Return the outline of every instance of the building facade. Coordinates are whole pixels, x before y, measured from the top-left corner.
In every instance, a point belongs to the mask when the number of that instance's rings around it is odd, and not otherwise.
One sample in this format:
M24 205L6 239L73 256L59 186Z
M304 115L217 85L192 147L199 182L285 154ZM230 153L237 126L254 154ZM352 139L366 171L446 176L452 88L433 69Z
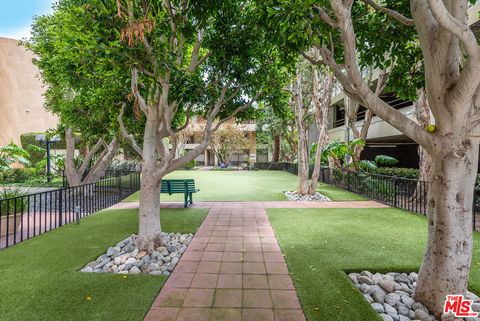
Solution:
M248 146L238 153L235 153L230 161L230 165L241 165L249 162L253 163L257 161L256 129L256 124L254 120L249 120L237 123L235 120L231 120L229 123L244 133L245 137L248 141ZM189 133L185 140L185 143L180 153L191 150L198 146L203 138L203 128L205 121L201 116L194 116L192 119ZM201 156L199 156L195 159L198 165L203 166L219 166L220 162L212 147L210 145ZM219 130L223 129L221 126Z
M44 102L43 93L44 91L37 67L32 62L33 55L23 47L19 45L17 40L6 38L0 38L0 146L8 144L12 141L17 144L20 144L20 136L25 133L36 132L43 132L51 128L55 128L58 123L57 117L45 110L43 106Z

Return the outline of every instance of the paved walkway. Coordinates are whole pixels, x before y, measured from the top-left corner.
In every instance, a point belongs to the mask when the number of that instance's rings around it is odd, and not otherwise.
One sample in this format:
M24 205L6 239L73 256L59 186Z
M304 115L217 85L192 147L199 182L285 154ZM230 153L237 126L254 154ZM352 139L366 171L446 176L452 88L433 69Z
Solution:
M265 207L304 207L302 202L197 202L194 207L210 207L209 212L175 269L153 304L144 321L306 321L303 312L279 245L265 211ZM377 202L306 202L312 207L385 207ZM164 204L168 207L179 206L176 203Z
M378 202L368 200L370 201L329 201L323 202L301 201L273 201L251 202L240 202L236 201L228 202L195 202L188 208L210 208L222 206L228 207L249 206L265 208L388 208L389 206ZM139 202L121 202L109 208L110 209L134 209L139 207ZM183 202L161 202L161 208L183 208Z

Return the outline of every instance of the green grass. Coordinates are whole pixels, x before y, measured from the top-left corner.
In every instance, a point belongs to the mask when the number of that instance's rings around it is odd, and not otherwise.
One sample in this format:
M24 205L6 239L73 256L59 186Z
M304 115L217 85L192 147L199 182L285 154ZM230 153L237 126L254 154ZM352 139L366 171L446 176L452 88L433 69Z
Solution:
M285 257L303 307L309 321L365 321L380 320L350 281L344 271L358 271L367 270L379 272L403 271L407 272L418 271L424 252L427 234L426 218L400 210L391 208L383 209L269 209L267 212ZM474 233L475 245L470 282L470 290L480 293L480 234Z
M194 195L194 201L282 201L287 199L282 191L295 190L297 186L297 176L283 171L176 171L166 176L166 179L172 179L193 178L200 191ZM337 201L360 200L364 200L365 198L347 191L324 184L319 184L317 191ZM161 201L169 202L174 201L183 201L183 194L173 194L175 195L161 194ZM124 201L139 201L139 193L135 193Z
M26 320L33 321L66 321L124 321L142 320L162 286L166 278L162 276L140 275L130 275L125 279L121 275L85 273L77 272L88 262L95 259L109 247L138 230L138 210L106 210L83 219L80 225L71 224L24 242L11 248L0 251L0 321ZM162 209L161 215L163 231L174 232L195 232L207 213L207 209ZM86 301L86 295L92 295L93 301Z

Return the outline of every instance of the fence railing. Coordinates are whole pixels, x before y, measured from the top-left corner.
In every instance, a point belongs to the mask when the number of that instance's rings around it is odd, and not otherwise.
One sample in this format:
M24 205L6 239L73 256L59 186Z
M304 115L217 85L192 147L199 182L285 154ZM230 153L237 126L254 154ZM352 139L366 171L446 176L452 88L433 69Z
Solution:
M72 222L78 222L82 218L100 210L112 206L140 189L140 173L136 172L129 173L119 172L115 173L109 172L105 178L94 183L59 189L4 199L0 199L0 249L5 248Z
M427 204L427 198L429 182L406 178L361 172L357 172L347 169L334 169L322 166L319 181L321 182L336 186L380 202L390 206L421 214L426 216ZM281 170L289 172L296 175L298 167L296 163L255 163L256 169L273 170ZM474 187L473 217L472 215L474 230L480 230L480 210L480 188ZM314 168L310 167L310 176Z
M425 215L426 213L427 196L429 183L425 181L392 176L361 172L357 172L346 169L340 169L322 168L319 181L342 188L355 193L378 201L393 207L399 208Z
M141 170L134 170L114 169L106 169L105 174L102 179L105 179L114 177L123 176L136 173L141 172ZM62 180L62 186L65 188L69 187L65 170L61 170ZM82 179L84 179L88 174L89 170L87 170L84 174Z

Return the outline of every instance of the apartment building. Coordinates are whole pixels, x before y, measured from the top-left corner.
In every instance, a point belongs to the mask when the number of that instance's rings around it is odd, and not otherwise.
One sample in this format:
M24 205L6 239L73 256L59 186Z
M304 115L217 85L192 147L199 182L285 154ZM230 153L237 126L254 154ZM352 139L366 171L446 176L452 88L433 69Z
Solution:
M249 162L257 162L256 122L253 120L238 122L234 119L228 122L244 133L245 137L248 141L248 146L240 152L234 154L230 163L233 165L240 165ZM203 138L203 127L205 124L205 119L200 116L194 116L192 119L188 136L185 140L185 142L181 149L180 153L193 149L199 145ZM195 159L198 165L203 166L219 166L219 160L212 147L210 145L201 156L199 156Z
M362 159L373 160L377 154L381 154L393 156L400 161L399 166L406 167L418 168L419 159L417 149L419 145L402 133L378 117L374 116L371 123L366 140L366 146L361 156ZM334 93L329 114L329 128L328 132L330 139L337 139L343 142L352 140L354 137L351 130L346 124L346 117L355 105L353 101L343 93L340 87L336 87ZM413 102L400 99L393 93L384 92L380 98L396 109L400 111L408 117L415 120L414 109ZM480 4L477 4L469 9L468 14L468 21L471 28L479 38L480 34ZM364 121L366 109L362 106L360 106L356 121L356 126L359 131ZM311 143L315 142L318 136L318 129L313 125L309 131L309 140Z

